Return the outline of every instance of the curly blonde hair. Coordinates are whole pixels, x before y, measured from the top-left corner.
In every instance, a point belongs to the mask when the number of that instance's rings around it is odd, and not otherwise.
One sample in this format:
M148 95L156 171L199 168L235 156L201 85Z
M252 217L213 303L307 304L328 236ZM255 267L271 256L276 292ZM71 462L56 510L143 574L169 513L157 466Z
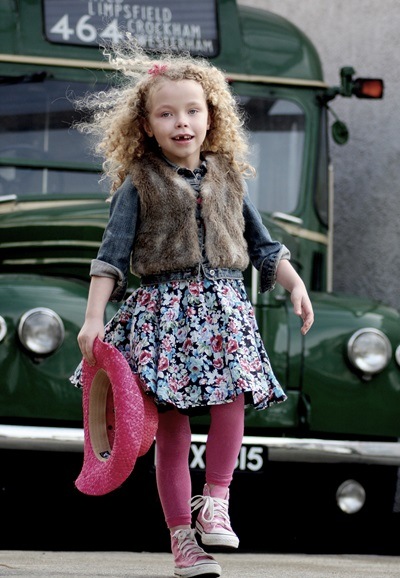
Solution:
M76 127L81 131L94 136L94 151L103 158L103 178L108 178L111 183L111 194L120 186L127 176L132 160L139 159L147 152L156 150L155 139L149 137L143 127L148 115L147 104L154 88L165 78L173 81L192 80L200 83L203 88L211 120L210 128L202 145L202 150L226 155L235 167L245 176L253 174L254 170L247 160L248 149L247 134L244 128L244 116L232 94L224 74L207 60L193 57L187 54L164 53L156 59L149 56L129 35L125 41L115 46L105 48L103 52L118 75L116 85L108 90L86 95L82 100L76 102L76 107L89 113L89 120L77 123Z

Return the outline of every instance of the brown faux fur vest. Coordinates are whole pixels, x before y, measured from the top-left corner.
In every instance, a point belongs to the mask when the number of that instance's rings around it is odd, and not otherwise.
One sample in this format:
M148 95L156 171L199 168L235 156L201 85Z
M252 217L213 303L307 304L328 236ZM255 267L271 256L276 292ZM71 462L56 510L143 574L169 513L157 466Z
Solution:
M132 165L131 176L140 198L140 215L136 237L132 255L132 271L139 276L160 273L164 271L175 271L196 266L201 260L201 250L199 246L196 219L196 195L191 186L162 159L150 153ZM243 235L244 229L243 206L244 187L241 174L233 168L224 156L208 153L206 157L207 163L207 172L201 183L202 211L206 231L205 240L206 255L213 268L231 268L244 270L249 262L247 244Z

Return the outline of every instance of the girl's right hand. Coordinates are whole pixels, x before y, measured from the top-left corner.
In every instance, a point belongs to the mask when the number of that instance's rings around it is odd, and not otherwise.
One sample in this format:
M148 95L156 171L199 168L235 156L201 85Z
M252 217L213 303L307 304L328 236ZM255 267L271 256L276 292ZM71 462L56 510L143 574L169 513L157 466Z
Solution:
M83 357L87 362L91 366L95 365L96 361L93 352L93 345L96 337L102 341L104 338L104 325L102 320L96 320L92 319L90 320L86 320L79 333L77 338L80 349Z

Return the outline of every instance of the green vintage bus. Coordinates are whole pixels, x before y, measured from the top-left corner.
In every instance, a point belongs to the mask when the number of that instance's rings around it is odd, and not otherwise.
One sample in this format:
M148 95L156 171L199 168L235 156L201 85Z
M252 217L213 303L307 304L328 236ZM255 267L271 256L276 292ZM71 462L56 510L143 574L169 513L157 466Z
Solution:
M325 84L317 50L296 25L270 12L238 6L234 0L203 0L197 3L177 0L4 0L0 5L0 424L2 547L157 550L169 547L156 494L153 450L139 460L133 473L117 492L96 498L80 495L73 483L83 463L82 395L67 379L81 359L76 337L84 318L91 260L95 257L108 216L107 192L99 182L101 167L84 136L71 128L78 115L71 105L72 98L111 86L115 79L98 46L107 41L117 42L123 32L132 33L147 50L188 50L221 66L247 114L257 177L249 182L250 193L273 237L288 245L295 265L311 293L316 321L310 333L302 337L287 294L281 288L260 295L256 271L246 271L246 284L273 367L288 394L288 401L267 411L247 413L245 438L232 487L232 518L244 550L292 549L341 549L345 551L379 551L379 538L396 552L400 504L400 312L372 300L332 293L332 170L329 154L329 130L339 144L347 141L346 127L338 120L330 127L328 109L336 97L382 98L384 84L379 79L357 78L351 66L340 69L337 87ZM194 485L201 483L205 458L205 419L194 419L191 464ZM148 514L130 535L119 529L118 517L130 507L133 515L140 516L139 491ZM66 526L82 517L91 531L67 533ZM24 522L14 516L15 503L24 508ZM111 531L104 532L104 513L110 511ZM260 516L274 531L258 532ZM107 319L116 311L116 304L109 303ZM129 291L138 281L132 276Z

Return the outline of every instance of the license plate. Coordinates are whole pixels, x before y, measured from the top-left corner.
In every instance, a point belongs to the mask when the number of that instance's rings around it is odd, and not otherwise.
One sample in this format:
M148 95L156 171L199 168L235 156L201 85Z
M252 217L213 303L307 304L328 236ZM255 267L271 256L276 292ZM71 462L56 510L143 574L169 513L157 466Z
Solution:
M264 463L267 462L267 450L264 446L250 445L242 445L236 464L236 471L260 473L262 473L264 468ZM205 470L205 463L206 443L192 442L189 460L190 469L195 470ZM220 451L224 451L222 447Z

